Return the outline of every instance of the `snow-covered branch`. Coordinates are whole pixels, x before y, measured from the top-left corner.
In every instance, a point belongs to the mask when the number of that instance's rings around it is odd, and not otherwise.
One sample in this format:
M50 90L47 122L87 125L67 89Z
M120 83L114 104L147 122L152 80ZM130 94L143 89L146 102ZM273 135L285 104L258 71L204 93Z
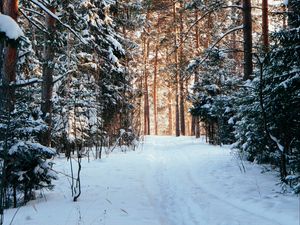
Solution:
M19 10L22 15L35 27L41 31L47 33L48 33L46 27L39 21L34 21L27 16L22 10Z
M57 15L50 11L45 5L40 2L36 0L30 0L31 2L40 8L44 11L50 16L56 20L63 26L66 28L78 38L82 43L87 44L87 42L74 30L68 25L62 22Z

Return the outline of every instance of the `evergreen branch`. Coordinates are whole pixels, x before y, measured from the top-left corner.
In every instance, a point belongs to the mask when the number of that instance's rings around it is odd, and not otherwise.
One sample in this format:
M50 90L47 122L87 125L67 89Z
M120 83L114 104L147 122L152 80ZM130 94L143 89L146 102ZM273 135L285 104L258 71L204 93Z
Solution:
M68 71L64 74L60 76L52 82L53 85L59 81L61 80L68 75L73 72L75 72L75 70L70 70Z
M66 28L78 38L83 44L87 44L87 42L74 30L68 25L62 22L57 15L50 11L45 5L40 2L36 0L30 0L31 2L40 8L50 16L60 23L60 24Z

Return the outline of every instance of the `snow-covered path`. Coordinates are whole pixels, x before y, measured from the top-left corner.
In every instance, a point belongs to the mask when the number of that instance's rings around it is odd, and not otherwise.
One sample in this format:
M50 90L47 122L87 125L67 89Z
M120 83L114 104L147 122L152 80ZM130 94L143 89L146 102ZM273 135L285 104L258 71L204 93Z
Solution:
M56 189L52 192L47 192L45 198L30 202L27 206L21 208L12 224L19 225L73 225L78 224L93 225L253 225L299 225L299 199L295 196L278 194L280 187L275 185L277 180L274 172L261 173L261 167L244 163L247 172L241 172L241 163L235 160L228 149L204 144L190 137L146 137L146 142L142 149L135 152L121 153L115 153L104 159L90 162L84 161L82 179L82 194L78 202L74 203L71 199L68 180L62 176L56 183ZM68 172L64 159L59 159L56 166L62 171ZM8 225L15 210L7 210L5 220Z

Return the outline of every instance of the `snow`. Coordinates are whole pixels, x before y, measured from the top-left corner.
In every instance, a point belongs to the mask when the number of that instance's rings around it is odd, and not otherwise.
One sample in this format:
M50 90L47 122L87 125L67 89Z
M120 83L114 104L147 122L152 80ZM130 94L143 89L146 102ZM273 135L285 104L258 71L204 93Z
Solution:
M109 42L111 42L115 49L119 51L123 54L125 54L125 51L119 41L117 41L114 37L113 38L110 34L107 38Z
M118 63L119 62L118 58L114 55L113 50L110 46L108 50L109 56L108 57L113 64Z
M6 33L5 34L9 39L13 39L15 40L22 36L24 36L24 34L23 32L15 20L9 16L5 15L0 13L0 32Z
M22 142L24 141L19 141L9 149L9 154L11 155L16 153L22 149L22 150L27 151L28 148L35 149L41 151L42 151L51 155L52 155L56 154L56 150L52 148L48 147L46 147L38 143L34 143L29 141Z
M234 118L232 117L228 120L228 124L234 124Z
M48 14L53 18L59 22L59 23L65 27L75 35L83 44L87 44L86 40L85 40L74 30L68 25L62 22L56 14L51 11L41 2L37 0L30 0L32 3L36 5Z
M281 152L284 152L284 146L282 146L277 138L270 134L271 135L269 135L272 140L276 143L278 147Z
M36 0L30 0L30 1L39 7L48 14L55 19L59 21L60 21L57 15L51 11L42 3Z
M286 6L288 6L289 1L287 0L283 0L283 4Z
M287 193L282 195L280 186L276 184L278 180L277 173L272 171L261 173L262 167L257 165L239 161L234 158L231 150L225 147L211 146L191 137L161 137L147 136L145 142L137 151L124 153L115 152L105 157L101 160L92 160L88 163L87 159L83 159L82 176L82 194L77 202L72 202L69 178L59 174L60 179L55 182L56 186L53 192L46 191L42 197L28 203L28 205L19 209L12 225L34 225L38 224L49 225L79 224L98 225L235 225L299 225L299 200L297 196ZM69 173L68 163L64 157L55 160L56 164L54 169L63 173ZM10 209L5 211L5 225L9 224L17 209ZM241 168L245 167L245 172Z

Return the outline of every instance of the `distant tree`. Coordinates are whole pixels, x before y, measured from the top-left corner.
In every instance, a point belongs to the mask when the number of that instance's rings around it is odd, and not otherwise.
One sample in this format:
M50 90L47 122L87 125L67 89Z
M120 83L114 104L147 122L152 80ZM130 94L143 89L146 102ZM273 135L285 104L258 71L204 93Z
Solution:
M193 93L191 93L189 98L193 105L191 109L190 108L192 115L199 116L200 120L206 124L206 134L210 144L228 144L234 142L233 129L234 122L232 117L234 114L233 103L233 99L231 96L234 92L240 82L238 78L231 74L231 67L234 65L232 60L228 59L228 55L219 49L215 48L209 52L209 56L197 74L198 78L193 87Z

